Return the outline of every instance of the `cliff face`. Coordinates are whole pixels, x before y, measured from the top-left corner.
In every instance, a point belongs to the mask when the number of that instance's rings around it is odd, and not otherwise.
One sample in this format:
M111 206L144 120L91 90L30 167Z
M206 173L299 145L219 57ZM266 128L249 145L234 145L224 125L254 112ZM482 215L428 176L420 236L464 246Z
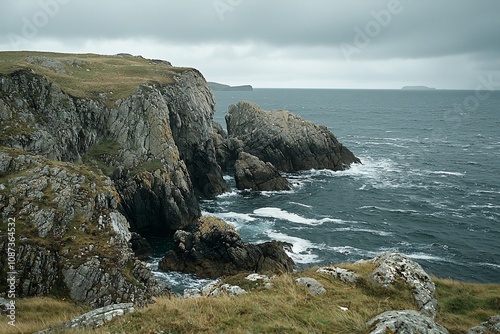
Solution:
M51 81L30 71L20 71L0 78L0 118L6 126L0 137L0 145L17 148L42 155L50 159L95 164L112 178L122 199L123 211L137 230L157 229L174 230L191 225L200 215L195 193L211 197L224 192L227 188L215 159L211 118L214 111L214 101L202 76L196 70L183 72L178 78L178 84L172 85L145 84L136 89L131 96L117 101L114 108L109 108L104 100L75 98L65 93Z

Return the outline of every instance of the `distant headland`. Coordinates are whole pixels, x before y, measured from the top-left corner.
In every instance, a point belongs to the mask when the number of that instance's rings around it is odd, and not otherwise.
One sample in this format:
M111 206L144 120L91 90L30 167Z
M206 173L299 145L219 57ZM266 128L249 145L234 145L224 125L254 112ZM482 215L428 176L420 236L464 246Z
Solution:
M253 87L251 85L231 86L214 82L208 82L209 85L213 91L253 91Z
M436 90L436 88L429 87L425 86L404 86L403 88L402 86L402 90Z

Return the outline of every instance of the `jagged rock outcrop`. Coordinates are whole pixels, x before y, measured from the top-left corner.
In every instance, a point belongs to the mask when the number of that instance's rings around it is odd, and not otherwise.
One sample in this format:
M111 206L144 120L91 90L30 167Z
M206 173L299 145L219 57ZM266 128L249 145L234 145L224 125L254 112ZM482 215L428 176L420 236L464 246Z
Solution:
M217 218L211 217L202 217L196 229L192 231L178 230L173 237L177 248L168 252L159 262L159 268L167 271L171 270L195 274L200 277L209 278L215 278L225 275L232 275L242 272L291 272L294 266L293 262L283 249L284 243L273 241L257 245L244 243L232 226Z
M255 156L241 151L235 163L235 179L237 188L241 190L248 189L263 191L273 191L290 190L290 185L286 178L282 177L277 169L269 162L266 163Z
M42 155L52 160L70 161L92 163L112 177L120 195L123 212L136 230L174 230L188 226L196 221L200 214L195 194L212 197L228 189L216 160L212 132L213 97L202 76L196 70L187 70L176 75L176 85L142 84L129 97L119 100L110 108L105 100L78 98L68 95L50 80L27 69L0 77L0 117L3 129L0 135L0 145L17 148Z
M244 151L254 155L266 162L270 162L279 170L287 172L312 169L322 169L343 170L353 163L360 163L359 159L336 139L334 135L325 127L316 125L288 111L280 110L274 112L262 110L258 105L249 102L243 101L230 106L226 119L228 133L229 137L236 137L244 142Z
M377 266L372 274L374 281L384 286L395 284L397 280L401 280L411 288L417 305L420 312L427 317L434 318L437 312L437 301L434 296L435 290L435 284L429 276L418 263L403 255L398 253L384 253L369 261Z
M239 155L239 153L243 151L244 143L240 140L236 138L232 137L228 137L226 133L220 124L214 122L214 131L213 135L216 151L216 158L221 170L225 172L234 171L234 165Z
M164 85L159 89L167 102L170 113L170 121L173 137L181 155L181 159L185 161L197 194L204 197L211 198L228 190L228 186L222 178L222 171L217 163L213 135L212 121L215 110L215 101L209 86L200 72L191 69L176 76L176 85Z
M96 307L123 302L147 304L153 296L168 293L167 287L153 277L150 267L135 258L129 244L130 237L129 224L118 208L120 199L109 178L83 165L52 161L40 156L10 148L0 147L0 210L4 224L15 221L15 248L5 232L0 235L0 252L7 255L7 248L15 249L16 297L41 296L51 294L66 296ZM1 257L0 272L4 274L13 269L8 265L6 257Z
M434 320L414 310L405 310L401 311L390 311L382 313L368 322L368 325L372 328L369 333L372 334L384 334L388 333L409 334L413 334L417 333L422 334L448 334L448 330L442 326L434 322Z

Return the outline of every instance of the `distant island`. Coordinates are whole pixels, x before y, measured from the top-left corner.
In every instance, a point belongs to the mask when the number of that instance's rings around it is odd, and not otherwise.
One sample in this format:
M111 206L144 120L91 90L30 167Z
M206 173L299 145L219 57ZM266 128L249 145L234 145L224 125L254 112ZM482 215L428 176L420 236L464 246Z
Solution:
M253 87L251 85L231 86L214 82L208 82L209 85L213 91L253 91Z
M436 88L429 87L425 86L404 86L403 88L402 86L402 90L436 90Z

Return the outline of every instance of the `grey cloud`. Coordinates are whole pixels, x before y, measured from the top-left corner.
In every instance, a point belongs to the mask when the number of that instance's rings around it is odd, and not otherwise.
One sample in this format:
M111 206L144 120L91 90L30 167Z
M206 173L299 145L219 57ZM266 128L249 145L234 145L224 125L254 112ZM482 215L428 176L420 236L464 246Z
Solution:
M33 16L43 10L43 4L62 2L58 11L28 42L26 48L51 39L76 51L88 42L126 40L147 41L166 47L211 46L204 49L209 64L214 64L218 58L223 59L255 60L268 63L282 59L291 64L317 61L318 63L345 62L345 58L340 47L341 43L350 44L360 50L350 58L357 64L395 59L426 59L437 64L444 64L439 59L463 56L469 68L475 67L479 71L500 71L500 45L498 38L500 31L500 0L471 1L467 0L360 0L356 1L324 0L172 0L165 1L154 0L0 0L0 48L8 49L13 47L8 38L9 32L22 36L22 28L26 21L33 21ZM378 23L380 31L369 39L369 44L362 47L356 43L356 29L363 31L371 24L378 24L374 13L387 13L387 9L394 4L398 5L398 14L392 14L387 24ZM226 4L227 11L220 13L213 4ZM141 53L139 44L130 47Z

